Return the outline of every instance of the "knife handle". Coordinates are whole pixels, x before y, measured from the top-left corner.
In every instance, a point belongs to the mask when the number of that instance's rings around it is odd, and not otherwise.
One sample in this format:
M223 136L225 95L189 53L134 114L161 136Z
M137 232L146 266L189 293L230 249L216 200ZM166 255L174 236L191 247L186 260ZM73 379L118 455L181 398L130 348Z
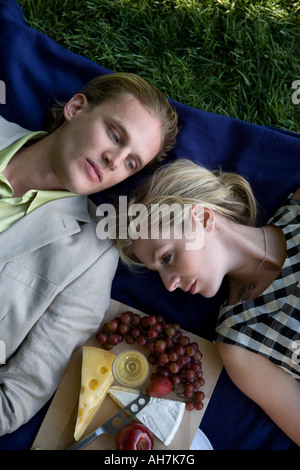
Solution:
M66 450L80 450L86 447L87 446L95 439L104 432L101 428L100 426L97 430L91 433L87 436L79 441L69 448Z

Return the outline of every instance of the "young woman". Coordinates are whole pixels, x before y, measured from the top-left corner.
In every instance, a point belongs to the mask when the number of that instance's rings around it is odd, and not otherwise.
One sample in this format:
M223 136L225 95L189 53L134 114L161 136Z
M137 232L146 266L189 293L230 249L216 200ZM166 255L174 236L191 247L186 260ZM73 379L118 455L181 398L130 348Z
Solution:
M129 266L145 265L149 269L158 271L166 288L171 291L178 288L191 293L210 297L215 296L225 276L229 282L229 293L227 303L221 307L216 332L216 344L227 371L234 382L243 392L260 405L279 427L300 446L300 284L299 280L300 260L300 189L290 196L265 227L255 227L256 203L250 187L246 180L240 176L219 171L212 172L187 160L181 160L162 167L145 183L134 194L129 207L138 203L146 206L148 217L139 223L147 222L147 235L139 236L133 217L127 221L131 238L117 240L117 246L122 260ZM172 227L167 237L164 223L168 208ZM187 215L183 217L174 216L174 206L184 208ZM163 217L152 217L154 207L157 215L157 204L164 207ZM153 236L153 223L154 218L159 228L159 236Z

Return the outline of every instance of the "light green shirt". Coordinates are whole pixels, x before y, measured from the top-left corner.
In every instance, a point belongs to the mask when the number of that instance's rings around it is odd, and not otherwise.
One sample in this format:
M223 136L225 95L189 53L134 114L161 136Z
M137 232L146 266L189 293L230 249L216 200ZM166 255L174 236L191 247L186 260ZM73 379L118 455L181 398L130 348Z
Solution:
M73 196L76 194L66 191L51 191L37 190L33 189L28 191L21 197L13 197L13 189L3 173L9 161L20 148L29 140L33 138L41 138L48 134L43 131L38 131L36 132L31 132L1 151L0 152L0 233L8 228L17 221L43 204L52 200L65 197Z

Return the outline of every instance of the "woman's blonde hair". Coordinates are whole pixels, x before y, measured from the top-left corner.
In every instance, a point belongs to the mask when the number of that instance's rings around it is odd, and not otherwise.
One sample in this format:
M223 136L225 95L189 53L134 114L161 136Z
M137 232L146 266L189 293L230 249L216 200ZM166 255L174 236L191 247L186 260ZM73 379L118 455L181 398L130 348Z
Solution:
M135 97L148 111L152 117L157 118L161 121L161 125L162 141L160 150L155 159L159 161L174 147L178 130L178 117L176 112L164 94L152 84L136 74L121 72L119 73L107 74L99 76L90 81L80 92L85 95L90 106L94 107L108 100L117 98L122 95L129 94ZM49 131L51 132L58 128L65 121L63 112L65 103L57 102L51 110L53 123Z
M254 225L257 212L256 202L250 186L246 179L237 174L224 172L221 170L211 171L184 158L162 166L155 171L152 176L137 188L132 195L128 204L128 210L134 204L144 204L149 215L154 204L162 206L163 204L168 205L171 209L174 204L194 206L200 204L211 209L217 213L238 223L246 225ZM133 241L129 236L125 239L117 237L115 242L122 261L129 266L142 265L132 252ZM131 219L126 214L128 227ZM124 224L124 214L119 214L119 221L121 216Z

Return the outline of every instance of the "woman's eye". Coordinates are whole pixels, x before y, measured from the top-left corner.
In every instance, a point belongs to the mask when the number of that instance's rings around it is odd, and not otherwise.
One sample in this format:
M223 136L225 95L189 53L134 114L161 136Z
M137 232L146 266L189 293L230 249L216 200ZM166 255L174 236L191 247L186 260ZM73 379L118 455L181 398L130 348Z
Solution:
M135 168L135 166L133 162L129 160L127 163L128 167L130 170L134 170Z
M171 254L168 254L162 258L161 263L161 264L165 265L163 264L168 264L171 258Z

